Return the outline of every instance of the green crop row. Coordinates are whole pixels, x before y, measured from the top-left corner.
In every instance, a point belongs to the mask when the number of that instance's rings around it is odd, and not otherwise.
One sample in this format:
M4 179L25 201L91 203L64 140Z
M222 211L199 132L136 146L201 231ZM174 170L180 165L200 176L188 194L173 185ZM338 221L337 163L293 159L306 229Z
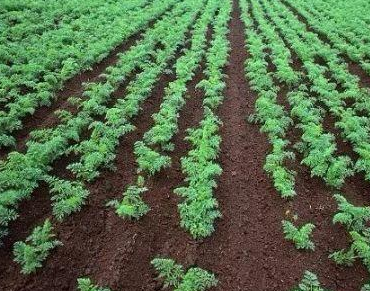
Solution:
M310 92L317 95L317 100L323 103L327 108L330 113L339 120L335 123L335 127L341 130L343 138L351 142L353 146L353 150L360 156L355 165L355 170L360 171L364 171L366 179L370 179L369 130L369 119L357 113L358 105L362 110L367 111L363 106L362 95L358 87L358 79L354 76L348 73L346 67L333 50L318 39L316 35L308 32L302 38L301 26L296 18L290 14L281 14L287 10L280 11L282 5L278 2L270 3L268 1L262 0L268 13L266 16L271 18L273 22L281 32L284 38L291 46L302 62L308 78L313 84L310 88ZM332 74L334 80L347 89L341 93L336 89L338 85L326 77L328 73ZM341 160L341 165L346 168L351 167L348 158ZM326 61L326 66L317 64L316 57L321 57ZM351 98L354 102L353 108L347 105L345 101ZM352 170L345 170L346 176L351 174Z
M272 146L272 152L267 156L264 168L272 177L274 182L275 188L281 193L282 197L293 197L296 193L294 187L295 182L294 173L285 166L286 159L291 159L295 157L292 152L286 149L289 142L286 138L286 132L292 122L287 113L284 107L277 102L277 96L279 89L274 82L272 73L268 71L267 55L265 51L266 47L262 38L254 28L253 22L249 12L249 5L247 1L241 0L240 4L242 12L241 17L245 26L246 44L250 56L245 63L245 73L253 90L259 94L255 104L255 113L250 117L250 121L261 123L261 132L266 133Z
M129 83L125 91L125 96L119 97L115 106L107 110L104 121L96 121L89 126L92 131L90 138L72 147L70 149L80 156L79 161L68 166L69 169L79 178L90 181L98 176L101 167L111 167L120 138L127 132L134 128L129 121L139 113L141 104L147 99L151 92L153 87L166 68L169 60L174 58L177 50L179 46L184 44L186 32L194 20L198 12L200 2L196 5L191 1L185 1L165 17L160 25L155 26L153 30L149 30L144 36L133 55L143 60L138 67L141 72L137 74L135 79ZM162 43L163 49L156 50L155 46ZM148 60L150 56L153 60Z
M294 1L288 0L287 2L299 12L315 30L326 36L334 46L335 48L349 56L351 60L359 63L363 69L370 73L370 60L369 62L370 53L368 47L370 41L369 34L369 29L367 29L366 22L363 21L358 17L363 10L363 3L357 6L352 3L351 7L357 7L358 10L355 17L348 17L348 10L343 9L341 5L332 5L324 1L314 1L310 5L303 1ZM346 18L346 22L342 20Z
M187 130L188 134L185 140L190 142L191 148L187 155L181 158L182 171L185 176L186 186L176 188L174 192L180 195L183 199L179 206L181 226L188 230L194 238L201 238L209 236L214 230L214 223L215 219L221 216L218 206L217 199L213 197L213 189L217 186L216 177L220 175L222 171L221 167L217 162L218 155L220 150L221 137L219 133L219 127L221 123L215 112L218 107L222 102L223 98L223 91L226 86L223 73L223 68L227 64L230 45L227 38L228 32L228 23L230 19L232 6L231 1L224 1L220 6L219 14L215 18L213 24L213 36L208 50L206 54L205 78L197 84L197 88L202 88L205 96L203 102L204 109L203 116L199 126L195 128L191 128Z
M135 217L139 217L146 213L147 207L144 207L142 200L139 194L143 192L143 179L156 173L165 167L170 166L171 160L169 156L162 154L161 150L168 150L174 147L170 144L170 140L177 131L177 125L178 113L185 103L184 95L187 89L187 82L191 80L197 67L198 67L203 56L206 43L206 36L208 27L220 5L217 0L209 0L206 5L204 11L195 23L192 34L190 48L183 49L183 55L178 58L174 66L176 74L176 80L170 82L165 91L165 95L159 111L153 115L154 123L153 127L146 132L142 141L137 141L134 146L134 152L136 156L136 161L138 165L138 169L140 185L136 185L128 186L121 201L113 201L117 214L123 217L130 216ZM141 211L131 215L133 208ZM127 213L121 213L125 209L130 211Z

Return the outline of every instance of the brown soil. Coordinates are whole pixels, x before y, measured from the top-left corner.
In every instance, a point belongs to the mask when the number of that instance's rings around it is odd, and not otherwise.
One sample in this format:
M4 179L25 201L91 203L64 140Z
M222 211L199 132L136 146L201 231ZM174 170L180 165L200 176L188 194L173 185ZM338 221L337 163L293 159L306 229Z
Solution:
M296 163L295 167L298 172L296 182L298 195L291 203L281 199L263 170L264 159L270 148L266 137L259 133L258 126L246 123L246 117L254 111L254 104L257 97L250 88L244 76L244 62L248 55L244 47L244 35L243 26L239 18L240 10L235 0L229 35L231 46L230 62L225 70L227 85L224 102L218 113L223 122L221 133L223 140L219 160L223 170L215 194L219 202L223 217L217 221L215 233L209 238L196 242L180 227L177 209L178 198L172 190L182 183L184 177L181 172L180 159L189 149L189 145L183 141L185 129L196 125L202 117L202 91L194 89L197 82L203 78L200 67L193 81L188 84L189 99L181 113L179 123L179 132L174 139L175 151L171 154L173 165L150 180L150 189L144 198L151 208L150 212L139 221L122 220L104 205L109 199L121 197L123 187L134 180L136 166L132 149L134 144L152 124L151 114L158 111L164 89L173 76L163 75L148 101L144 104L142 113L134 122L138 129L123 138L118 149L115 172L107 171L89 187L91 194L86 205L80 212L70 216L63 223L56 225L56 231L64 246L56 249L37 273L29 276L21 276L19 266L12 261L12 245L15 241L24 239L33 227L50 215L50 201L47 187L41 184L31 200L22 204L20 208L21 217L11 226L11 233L0 250L0 290L13 291L45 291L76 290L77 277L89 276L94 282L117 291L161 290L161 285L150 265L150 260L157 255L172 257L186 266L197 265L215 273L221 282L213 291L241 290L246 291L286 291L298 283L305 269L315 272L325 287L338 291L358 291L368 276L364 267L358 262L351 268L338 267L327 258L331 251L347 246L348 239L342 227L332 225L331 220L337 206L332 198L332 192L320 180L311 178L308 169ZM317 249L313 252L300 252L282 237L281 219L291 218L294 213L299 215L298 223L311 221L315 224L314 237ZM348 181L343 190L352 201L362 203L370 201L366 195L367 184L362 183L363 177L356 176ZM64 162L60 161L55 171L65 175Z

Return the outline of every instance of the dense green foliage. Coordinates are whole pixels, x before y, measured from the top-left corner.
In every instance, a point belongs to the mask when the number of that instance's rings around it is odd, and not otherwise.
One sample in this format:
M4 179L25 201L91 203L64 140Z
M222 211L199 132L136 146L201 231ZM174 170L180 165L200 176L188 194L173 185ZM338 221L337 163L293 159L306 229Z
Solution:
M205 52L206 38L207 28L213 17L219 5L218 1L214 0L209 0L207 3L203 12L196 21L192 30L191 43L190 47L183 50L183 54L177 59L174 68L176 75L176 79L167 85L163 102L161 103L159 111L153 115L154 125L144 134L143 140L135 142L134 151L138 167L137 173L146 178L157 173L171 164L171 158L164 152L174 149L170 141L172 137L176 134L178 125L177 123L179 112L185 103L184 94L186 91L186 83L191 80ZM136 208L143 208L142 200L137 199L138 204ZM198 6L192 5L194 7L199 7L202 2L196 1ZM136 186L128 186L129 189ZM189 5L193 3L190 0Z
M6 103L6 110L0 111L0 146L14 145L15 139L11 136L12 132L22 127L22 118L33 113L37 107L51 104L56 90L60 89L65 81L80 72L89 68L96 62L101 60L108 55L109 51L131 36L147 26L150 21L158 17L176 1L155 1L149 5L147 0L124 1L105 1L97 0L91 1L87 4L72 0L68 0L65 6L58 5L56 1L51 1L45 8L45 12L43 16L47 21L60 23L55 28L42 32L42 28L34 28L41 31L33 36L13 42L0 42L0 48L4 48L0 56L2 65L0 69L2 77L0 84L0 103ZM21 19L24 13L12 14L13 4L5 6L17 27L13 27L11 22L6 25L4 33L13 35L18 27L27 26L27 22L31 21L28 17ZM75 19L60 22L52 9L57 8L62 15L69 13L71 6L77 8L75 12ZM34 8L35 8L45 1L35 1Z
M161 188L158 192L165 195L175 194L173 206L177 203L179 225L195 239L204 239L215 231L215 224L222 216L218 199L218 180L223 171L219 158L223 139L234 137L220 135L224 122L218 110L223 103L227 77L225 73L230 51L229 26L233 11L240 14L244 31L246 58L244 65L247 97L253 99L254 113L249 116L249 122L257 123L268 142L263 168L272 181L271 186L287 201L286 217L298 217L295 211L307 202L310 209L304 216L317 222L312 210L319 209L324 216L331 208L326 205L311 205L310 187L321 182L307 183L309 176L322 180L328 191L349 192L348 198L340 194L333 195L339 207L333 218L333 228L349 240L347 247L327 254L336 264L350 266L359 261L370 271L370 206L351 204L358 179L370 180L370 92L366 74L370 74L370 13L370 4L364 0L236 0L107 0L92 0L85 3L75 0L28 0L20 1L2 0L0 7L0 144L2 159L0 163L0 247L13 222L19 217L19 205L36 194L40 186L49 190L51 210L43 225L37 226L27 238L14 244L14 260L21 265L22 274L30 274L40 268L52 250L62 244L55 237L52 221L57 227L65 223L67 217L79 211L89 200L89 189L94 189L94 182L108 170L116 170L115 162L126 163L126 159L116 159L124 138L129 137L136 166L129 175L116 173L122 180L121 196L104 203L121 218L137 220L148 213L150 208L146 201L157 178L174 166L181 178L173 185ZM214 274L197 267L185 268L172 260L159 258L151 261L165 287L180 291L203 291L218 285ZM185 150L178 156L174 141L179 131L181 115L188 101L188 90L194 80L202 102L196 112L202 112L200 121L183 131ZM298 249L315 251L312 235L316 225L309 223L298 226L287 220L282 220L284 237ZM69 94L68 81L94 67L107 66L103 60L111 53L115 54L102 74L84 84L81 91L56 104L55 96ZM49 120L36 121L36 128L26 129L25 145L16 139L26 117L32 117L37 109L53 105L61 109L54 111L53 125L46 127ZM150 126L132 142L130 133L143 126L135 121L146 102L158 110L151 115ZM293 291L324 291L315 274L306 271L302 281ZM109 289L95 286L89 278L80 278L77 283L79 291L109 291ZM157 95L158 88L164 92L158 108L148 99ZM244 214L248 223L248 210L256 205L246 205ZM69 162L58 177L59 165L65 166L65 162ZM361 291L370 290L370 284L364 284ZM326 217L320 217L317 232ZM250 189L243 190L247 202ZM295 204L296 195L302 200ZM266 187L266 196L272 191Z
M7 228L9 223L17 218L17 209L19 202L30 197L34 189L38 186L40 181L45 180L45 176L51 169L52 163L58 158L68 153L72 150L78 153L83 149L82 161L73 164L69 167L78 177L90 180L99 175L97 168L103 163L110 165L114 155L112 145L117 145L119 137L131 127L125 118L121 118L120 114L121 110L129 110L131 118L138 113L139 103L142 98L135 89L125 103L117 102L117 107L109 109L105 106L111 98L113 93L130 73L137 68L145 65L149 69L139 75L137 80L147 80L148 85L144 87L142 82L133 83L133 88L139 88L145 91L144 98L149 93L152 85L166 66L166 62L172 57L178 45L185 41L185 33L201 4L194 5L190 2L181 2L170 11L167 16L160 20L144 34L144 37L140 40L124 54L120 54L116 63L106 69L104 76L100 82L86 84L83 94L85 98L79 102L79 111L75 114L64 112L62 121L55 128L35 130L30 133L31 138L27 143L27 149L25 153L11 152L6 160L0 162L0 190L2 194L0 200L0 239L7 234ZM148 60L151 51L160 40L166 43L165 49L157 52L156 66L148 66ZM90 126L96 127L99 134L93 134L90 140L80 143L80 135ZM108 125L112 124L114 127L103 126L98 122L93 122L95 117L105 115L109 118ZM182 19L182 25L174 26L173 21L179 20L176 15ZM164 10L167 4L159 4L156 9ZM191 6L189 13L181 14ZM172 29L175 33L169 34L168 29ZM107 138L103 138L101 134L108 134ZM70 147L71 142L75 142L74 146ZM154 39L152 35L157 35Z
M217 186L216 177L222 173L222 168L217 162L218 155L220 150L221 137L219 133L219 129L221 122L215 113L218 106L222 103L223 97L223 90L226 86L222 72L223 68L227 64L229 49L229 42L227 38L228 30L227 26L231 15L232 6L230 1L224 1L220 6L219 14L215 18L213 24L213 36L208 50L206 54L206 64L205 73L206 77L198 83L197 87L202 88L204 92L203 107L204 107L203 116L199 126L195 128L191 128L187 130L188 135L184 139L191 144L191 150L181 160L182 171L185 175L186 186L176 188L174 192L182 196L183 200L179 205L179 209L181 220L181 226L188 230L194 238L200 238L208 236L214 231L214 221L221 216L218 206L218 202L213 196L213 189Z

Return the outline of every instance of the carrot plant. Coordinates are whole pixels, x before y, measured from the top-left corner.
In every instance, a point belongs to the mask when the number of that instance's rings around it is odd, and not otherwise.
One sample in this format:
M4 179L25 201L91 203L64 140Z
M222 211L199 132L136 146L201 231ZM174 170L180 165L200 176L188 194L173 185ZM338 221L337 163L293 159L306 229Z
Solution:
M77 289L80 291L110 291L110 289L108 288L99 287L93 284L89 278L79 278L77 281Z
M189 268L185 273L184 267L180 265L175 263L172 259L156 258L151 261L153 266L159 274L159 278L163 280L165 287L172 287L174 291L204 291L208 289L217 285L218 281L214 275L200 268L196 267Z
M58 246L63 244L59 241L54 239L55 235L52 233L53 229L51 222L47 219L42 226L37 226L33 231L31 235L26 238L25 242L19 241L14 244L14 260L21 265L21 272L24 274L29 274L35 272L38 268L42 267L42 262L46 260L51 251Z
M123 218L134 218L138 219L149 211L149 208L142 199L141 195L148 190L144 185L144 178L140 176L139 177L136 185L130 185L123 194L123 198L120 200L115 199L107 203L107 206L111 206L115 208L115 211L117 215Z
M314 250L315 246L310 237L315 227L312 223L308 223L304 225L299 228L295 226L292 222L285 220L282 221L283 230L286 239L292 241L295 245L297 249Z
M64 218L74 212L79 211L84 204L90 192L84 187L83 183L75 181L62 180L51 176L47 176L46 180L49 184L51 186L50 193L53 194L51 198L52 204L52 211L57 220L61 221Z
M292 289L291 291L330 291L322 288L320 283L316 275L313 273L309 271L305 271L303 277L303 278L297 287Z
M338 223L344 225L348 230L352 230L360 232L364 230L368 221L370 221L370 207L355 206L347 201L345 197L339 194L335 194L334 197L338 204L338 212L334 215L333 219L333 223Z
M370 219L370 207L355 206L347 201L343 196L337 194L333 196L337 200L338 206L338 211L334 216L333 223L338 223L344 225L347 229L350 235L351 243L349 248L340 250L333 253L328 256L338 264L351 266L357 258L361 259L370 272L370 229L367 225L367 223Z

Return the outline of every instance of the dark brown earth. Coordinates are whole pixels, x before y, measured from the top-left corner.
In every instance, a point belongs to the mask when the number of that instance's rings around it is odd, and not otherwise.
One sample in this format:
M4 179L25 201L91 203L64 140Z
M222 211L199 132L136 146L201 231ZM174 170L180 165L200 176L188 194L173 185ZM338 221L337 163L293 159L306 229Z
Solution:
M202 92L194 87L203 77L201 67L192 81L188 85L188 100L179 118L179 134L174 138L175 150L172 155L173 166L154 177L150 182L150 189L144 198L152 209L144 218L136 222L120 219L104 204L111 199L120 197L124 187L135 179L136 166L132 149L134 144L152 124L151 114L158 111L166 85L173 79L174 75L164 75L143 107L143 112L134 122L138 129L123 138L118 149L115 172L105 171L89 188L91 194L85 207L56 226L57 237L65 244L53 252L40 270L34 275L22 276L18 265L12 261L12 244L18 240L24 240L34 226L41 223L51 213L48 188L41 184L31 199L20 206L20 217L11 227L11 232L0 252L0 291L47 291L76 290L77 277L89 276L94 282L117 291L162 290L150 263L151 259L159 255L173 258L186 266L196 265L214 272L221 283L212 291L285 291L297 284L306 269L316 273L325 287L337 291L358 291L368 276L364 267L358 262L351 268L339 267L328 259L329 252L347 246L348 242L345 230L338 226L333 226L331 220L337 206L332 198L333 192L317 179L310 178L309 170L297 164L293 165L298 172L296 182L298 195L291 203L281 199L263 170L264 159L270 148L266 137L259 132L258 126L246 123L246 117L253 112L256 96L251 90L244 76L244 62L248 56L244 46L243 26L239 18L240 10L235 0L229 35L231 46L230 62L225 70L227 86L224 101L218 113L223 122L221 133L223 140L219 160L223 170L215 195L218 199L223 216L217 223L215 232L211 237L201 241L195 241L180 227L177 209L178 198L172 190L182 183L184 177L181 173L180 159L189 149L189 145L183 141L185 129L196 125L202 117ZM313 222L316 226L313 238L317 247L314 252L300 252L282 237L281 219L290 218L295 214L299 215L298 223ZM343 190L348 198L357 203L368 203L368 183L363 183L363 178L358 175L349 180ZM54 172L67 176L65 168L68 160L61 160L56 163ZM115 62L114 54L104 61L110 64ZM79 76L83 80L89 77Z

